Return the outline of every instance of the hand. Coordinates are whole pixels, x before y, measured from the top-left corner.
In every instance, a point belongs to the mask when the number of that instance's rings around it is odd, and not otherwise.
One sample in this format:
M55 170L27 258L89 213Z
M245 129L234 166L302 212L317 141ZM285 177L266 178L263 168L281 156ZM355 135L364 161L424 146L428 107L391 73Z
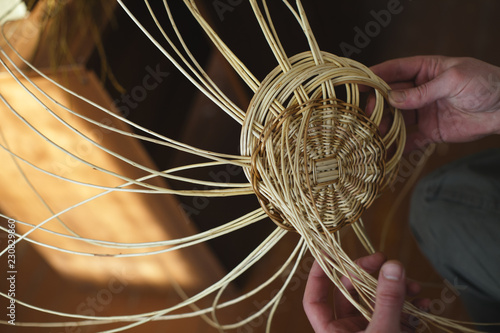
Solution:
M415 57L391 60L375 66L371 68L374 72L388 83L394 90L389 93L389 100L390 104L402 110L412 110L404 113L407 125L417 125L417 131L408 136L408 143L409 149L435 142L462 142L471 141L492 134L500 134L500 68L472 58L452 58L440 56L419 56Z
M304 309L313 328L316 333L351 332L382 332L386 333L401 332L401 314L404 300L407 293L412 296L416 295L420 290L420 286L415 283L406 283L404 269L400 263L396 261L385 262L385 256L379 252L359 259L355 262L366 271L371 274L382 267L379 276L374 312L370 324L343 295L336 287L334 291L334 309L328 300L328 295L333 284L323 271L317 262L312 266L307 283L303 300ZM346 277L342 277L342 282L351 295L355 296L356 292L352 284ZM426 300L421 300L421 306L425 306Z

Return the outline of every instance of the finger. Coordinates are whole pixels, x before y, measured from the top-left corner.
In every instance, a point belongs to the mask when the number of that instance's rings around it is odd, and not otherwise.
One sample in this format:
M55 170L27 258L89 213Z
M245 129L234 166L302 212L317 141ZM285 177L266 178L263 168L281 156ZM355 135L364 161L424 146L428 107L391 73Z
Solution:
M417 123L416 110L403 110L402 114L406 125L409 126L413 125ZM415 87L415 85L412 81L408 81L406 82L399 82L390 84L391 91L392 90L407 90Z
M370 117L375 107L377 99L375 94L372 90L368 95L367 93L367 99L365 109L365 113ZM400 90L409 89L415 87L414 83L410 81L406 82L399 82L390 84L391 91L392 90Z
M410 126L416 124L417 122L416 110L404 110L402 113L406 126ZM404 82L399 82L390 84L390 88L393 90L405 90L410 89L415 87L415 84L411 81L408 81Z
M363 92L369 92L367 99L367 105L365 111L368 115L371 115L371 111L373 111L375 105L376 99L376 97L373 88L369 87L369 90L368 88ZM409 89L415 87L414 83L412 81L409 81L405 82L399 82L390 84L389 87L393 90L398 90Z
M402 113L406 125L409 126L416 124L417 119L415 110L405 110ZM412 81L408 81L406 82L399 82L390 84L390 88L393 90L404 90L416 87ZM375 105L376 100L374 95L369 95L367 105L367 110L372 111ZM381 128L382 135L386 134ZM368 115L371 115L371 112L369 112ZM386 128L387 131L390 128Z
M359 258L360 259L355 260L355 263L368 273L371 274L377 271L382 265L386 260L386 258L384 254L380 252L376 252L376 253L363 257Z
M342 293L337 287L334 291L334 302L335 310L338 319L345 318L359 313L354 306ZM386 260L385 255L379 252L377 253L363 257L354 262L362 268L362 269L371 274L377 271L382 265ZM346 277L342 277L341 280L342 284L344 285L348 292L353 298L357 300L358 298L357 292L350 280Z
M415 57L402 58L390 60L374 66L370 68L374 73L388 83L410 81L414 81L418 75L429 74L428 71L433 70L436 67L432 64L438 61L444 59L444 57L415 56Z
M367 329L367 332L399 332L401 324L401 316L402 308L405 296L405 274L402 265L396 261L389 261L383 265L379 277L375 303L375 307L372 319Z
M447 71L431 80L413 88L398 90L393 90L389 91L389 103L394 107L405 110L418 109L422 108L439 100L448 97L452 95L452 89L455 89L455 85L450 84L450 78Z
M329 301L328 297L331 289L332 283L328 277L317 262L315 261L311 268L304 293L303 304L304 310L311 324L315 331L319 331L325 327L330 322L334 319L332 306Z
M335 313L337 319L341 319L350 317L359 314L359 313L355 306L351 302L340 290L339 288L335 288L334 291L334 297L333 295ZM347 285L346 287L347 291L356 302L360 301L359 300L359 296L356 290L350 281L347 278L343 277L341 279L342 284Z
M400 82L392 83L389 85L392 91L393 90L401 90L413 88L415 87L415 85L413 81L406 81L404 82Z
M421 285L419 283L412 281L407 281L406 286L406 294L411 297L413 297L420 293L422 289Z
M371 274L379 270L382 265L386 260L385 254L378 252L355 260L355 263L368 273ZM343 276L341 279L341 281L347 290L353 290L354 288L351 282L347 277Z
M411 301L411 302L414 306L421 310L425 312L429 311L431 300L428 298L416 298Z
M374 93L370 93L367 97L365 112L367 116L371 116L376 105L376 97Z

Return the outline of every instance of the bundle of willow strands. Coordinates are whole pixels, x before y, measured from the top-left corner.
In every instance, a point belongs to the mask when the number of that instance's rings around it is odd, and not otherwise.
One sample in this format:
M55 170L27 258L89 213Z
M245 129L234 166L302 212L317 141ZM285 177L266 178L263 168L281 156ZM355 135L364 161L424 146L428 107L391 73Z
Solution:
M93 256L90 252L78 251L36 241L30 235L36 231L43 231L62 238L75 240L101 247L107 256L117 258L144 256L173 251L198 244L248 226L269 216L278 226L262 243L224 277L200 293L190 297L177 285L177 292L185 299L177 305L156 311L131 315L101 317L61 312L34 306L17 299L18 304L65 319L60 322L20 323L16 325L43 327L60 327L70 324L78 326L125 323L120 327L106 332L119 332L151 321L187 318L200 316L210 325L222 331L241 327L270 310L266 331L271 331L272 318L301 259L309 250L332 281L358 310L370 321L377 281L355 264L342 248L339 231L351 225L368 252L375 252L364 231L361 215L395 176L405 143L405 129L401 113L386 103L389 86L362 64L321 51L315 39L300 0L294 5L282 0L303 31L311 50L290 57L284 52L265 0L250 0L251 8L279 65L260 82L223 42L200 13L194 0L183 0L187 7L211 40L235 71L255 94L246 112L229 99L208 76L192 54L178 29L167 0L162 2L177 39L176 43L160 24L148 0L143 1L172 52L167 51L144 27L122 1L117 1L150 40L193 84L219 107L241 125L241 155L224 154L196 148L149 130L69 90L33 66L16 51L6 38L10 51L30 69L56 86L107 115L134 128L137 134L103 124L76 112L42 91L37 92L74 117L119 135L153 143L205 158L208 162L161 171L137 163L113 151L81 132L43 103L31 90L38 89L35 83L22 71L2 48L0 63L13 78L56 119L93 146L147 174L141 178L131 178L85 160L49 137L28 121L0 94L0 99L12 113L28 126L43 140L77 160L120 181L120 185L112 186L73 179L39 167L11 149L2 135L1 146L19 164L26 165L58 179L101 190L98 194L58 212L38 223L16 220L18 224L27 226L31 229L23 234L16 234L16 243L26 241L58 251L84 256ZM125 243L81 236L69 226L64 225L70 234L52 231L45 225L54 220L64 224L60 217L65 213L105 195L119 191L137 193L172 194L183 196L219 197L256 194L261 208L211 230L183 238L154 242ZM289 232L297 232L301 238L280 269L255 289L231 300L222 300L223 293L233 281L246 272ZM241 302L262 290L278 278L291 265L289 275L276 295L259 311L245 319L229 324L218 322L217 311ZM179 171L206 168L220 165L231 165L243 168L249 183L222 183L179 176ZM432 325L447 331L458 329L465 332L476 332L455 321L438 317L421 311L407 301L404 306L404 312L420 319L427 328ZM161 178L210 187L205 190L177 190L152 184L147 180ZM340 276L347 276L358 291L361 302L353 298L340 281ZM197 302L215 293L212 306L199 309ZM186 311L182 314L172 313L181 309ZM119 249L120 253L112 253L110 249ZM383 125L388 118L391 125ZM0 254L6 255L7 247Z

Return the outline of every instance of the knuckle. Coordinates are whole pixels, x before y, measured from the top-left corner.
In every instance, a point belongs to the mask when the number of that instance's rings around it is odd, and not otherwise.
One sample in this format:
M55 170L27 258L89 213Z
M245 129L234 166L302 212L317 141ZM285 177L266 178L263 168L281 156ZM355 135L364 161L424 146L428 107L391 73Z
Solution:
M426 84L424 84L417 87L417 91L420 97L426 97L428 94L428 85Z
M377 294L376 303L379 306L386 307L390 307L401 306L403 302L403 298L402 297L398 292L392 291L383 291Z
M459 67L455 66L448 69L447 74L449 78L449 81L455 83L462 82L466 80L466 75L462 69Z

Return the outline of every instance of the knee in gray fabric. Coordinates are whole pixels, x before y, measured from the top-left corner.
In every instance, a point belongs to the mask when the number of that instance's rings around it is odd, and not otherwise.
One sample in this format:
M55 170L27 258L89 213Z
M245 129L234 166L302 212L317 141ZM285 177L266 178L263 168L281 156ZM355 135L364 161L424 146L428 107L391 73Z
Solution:
M472 215L479 211L485 211L500 215L500 149L485 151L456 161L441 168L428 175L418 183L412 197L410 211L410 224L417 239L421 243L422 233L430 228L436 229L437 225L441 228L446 229L446 225L453 222L454 216L457 211Z

